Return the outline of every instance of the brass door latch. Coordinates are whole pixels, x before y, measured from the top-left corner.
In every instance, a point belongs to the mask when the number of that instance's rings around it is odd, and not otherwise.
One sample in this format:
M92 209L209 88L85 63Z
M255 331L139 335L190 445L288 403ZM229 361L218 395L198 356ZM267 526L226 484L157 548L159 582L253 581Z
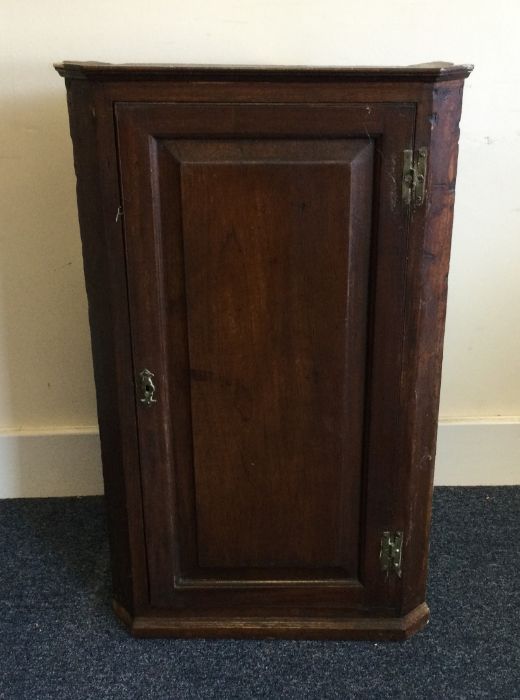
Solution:
M149 370L145 368L139 373L141 395L139 401L145 406L150 406L155 403L157 403L157 401L154 397L156 391L156 387L153 381L155 375Z

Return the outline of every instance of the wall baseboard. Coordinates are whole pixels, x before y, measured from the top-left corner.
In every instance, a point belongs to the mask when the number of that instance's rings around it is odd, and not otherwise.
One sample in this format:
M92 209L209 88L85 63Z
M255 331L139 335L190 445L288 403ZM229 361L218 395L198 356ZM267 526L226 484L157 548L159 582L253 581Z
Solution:
M91 426L36 430L0 431L0 498L85 496L103 494L103 489L99 438L97 426Z
M520 417L516 416L462 419L447 419L440 421L438 436L435 475L435 484L452 486L503 485L520 485Z
M99 438L96 426L37 430L0 431L0 498L35 497L53 497L98 495L103 493ZM439 426L435 479L435 485L456 485L460 486L520 484L520 417L462 419L442 420Z

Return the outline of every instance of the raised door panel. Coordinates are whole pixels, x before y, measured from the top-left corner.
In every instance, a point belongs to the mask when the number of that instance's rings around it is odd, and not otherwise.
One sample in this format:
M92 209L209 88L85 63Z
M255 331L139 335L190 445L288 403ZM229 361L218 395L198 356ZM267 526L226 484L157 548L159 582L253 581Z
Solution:
M397 203L396 181L401 149L410 146L414 110L407 106L278 106L124 105L117 107L135 372L148 367L155 375L157 403L148 408L136 400L151 604L165 607L264 606L365 607L381 602L378 568L378 511L386 528L395 525L400 515L388 502L397 483L381 484L377 452L370 449L370 432L380 427L373 417L374 379L382 378L384 388L399 387L399 357L375 361L374 347L389 321L403 318L402 263L407 218ZM377 284L395 297L396 316L377 322ZM398 328L383 339L389 352L399 355ZM397 435L379 437L392 460L397 452ZM395 248L387 263L377 257L388 246ZM386 593L386 605L398 594L395 587Z
M251 143L172 147L181 167L184 255L185 262L197 547L197 565L203 569L214 567L299 568L336 567L347 578L357 574L365 339L373 148L364 141ZM361 188L365 194L359 201L351 196L352 189Z

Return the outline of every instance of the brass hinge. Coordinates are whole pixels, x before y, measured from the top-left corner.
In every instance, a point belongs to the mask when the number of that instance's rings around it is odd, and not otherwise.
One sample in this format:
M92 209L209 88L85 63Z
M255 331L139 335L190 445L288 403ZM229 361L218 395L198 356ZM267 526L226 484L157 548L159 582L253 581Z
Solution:
M381 569L388 577L390 573L395 573L400 579L402 572L401 566L402 558L403 536L403 531L386 531L382 533L380 553L380 559Z
M422 147L415 152L409 149L404 150L403 165L402 196L404 205L408 207L418 207L423 204L425 197L425 190L428 150L427 148Z

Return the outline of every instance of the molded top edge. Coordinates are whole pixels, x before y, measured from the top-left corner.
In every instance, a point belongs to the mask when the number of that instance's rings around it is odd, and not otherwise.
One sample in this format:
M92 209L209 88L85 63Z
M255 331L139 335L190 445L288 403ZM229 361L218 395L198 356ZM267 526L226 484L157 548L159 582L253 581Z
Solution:
M407 66L279 66L176 64L115 64L96 62L83 62L65 61L53 65L60 75L67 78L86 79L104 81L161 80L241 81L240 80L293 82L298 81L308 82L319 81L343 82L356 81L383 82L433 82L466 78L473 69L473 65L442 62L425 63Z

